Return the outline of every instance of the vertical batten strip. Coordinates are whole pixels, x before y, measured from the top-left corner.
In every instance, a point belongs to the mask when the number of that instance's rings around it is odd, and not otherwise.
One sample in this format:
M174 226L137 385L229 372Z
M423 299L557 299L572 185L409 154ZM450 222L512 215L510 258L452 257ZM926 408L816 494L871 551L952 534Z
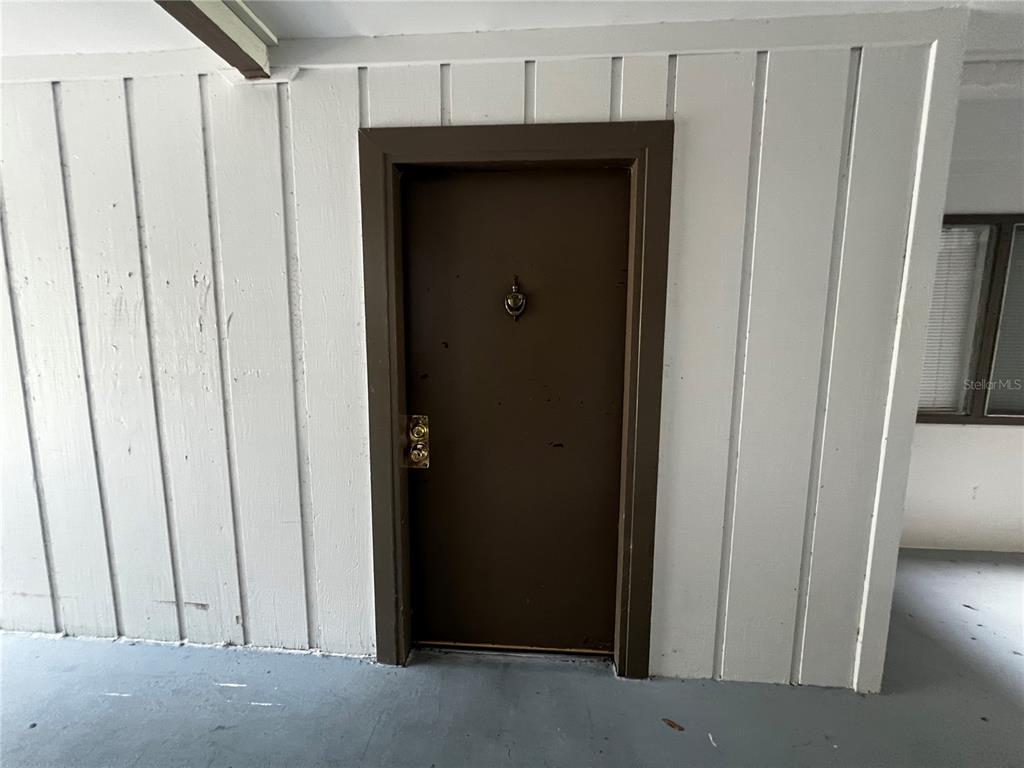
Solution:
M107 522L121 633L127 636L167 640L179 638L155 422L139 250L138 227L123 79L73 81L60 86L61 121L73 248L83 329L82 340L91 399L96 455Z
M157 428L162 440L165 486L177 554L183 637L196 642L240 644L243 638L236 555L219 360L217 297L215 293L204 154L200 84L195 75L133 78L130 89L134 167L139 202L144 295L150 307L149 333L157 408Z
M529 124L536 122L536 61L527 59L524 63L524 123Z
M232 524L240 608L240 620L243 642L247 646L251 641L250 613L244 540L241 529L238 495L238 474L235 446L233 395L229 380L228 343L232 315L225 313L223 261L221 255L220 221L215 168L216 159L211 136L210 113L209 75L200 75L198 79L201 109L201 120L211 261L211 278L217 327L219 378L221 393Z
M879 463L870 525L868 549L866 558L853 671L853 686L859 690L879 690L881 682L881 662L884 657L885 638L872 638L882 653L874 653L868 662L873 666L866 676L862 670L864 664L866 632L868 628L871 591L883 576L882 569L875 564L876 550L880 543L888 547L890 541L882 541L879 532L879 519L885 488L888 439L899 382L900 347L905 310L911 298L909 294L910 268L917 265L911 258L916 233L916 222L919 211L926 141L928 134L928 119L932 109L933 90L938 64L938 42L933 42L930 47L919 128L913 191L909 214L909 221L901 280L898 315L894 336ZM897 540L897 553L886 557L891 563L890 570L894 579L898 548ZM946 155L952 150L952 128L947 128L948 137ZM876 620L876 625L888 625L888 615L881 620ZM905 480L908 468L902 471ZM921 292L927 297L931 290ZM905 442L908 448L911 441L906 438ZM883 578L890 579L887 572Z
M580 58L563 60L543 60L536 63L536 96L535 117L537 122L606 122L610 114L611 75L612 71L608 58Z
M931 282L933 278L955 114L955 96L963 44L965 16L958 17L959 26L925 50L908 48L872 52L872 61L887 62L893 69L889 75L880 75L886 86L906 88L903 107L921 105L901 118L910 124L902 129L909 134L903 160L913 166L913 184L898 205L889 205L888 215L899 211L899 219L884 230L875 230L875 220L866 212L865 235L882 231L895 238L905 257L895 270L900 287L893 305L897 317L895 328L886 327L887 353L881 367L889 374L880 397L885 404L880 429L873 437L879 460L869 468L879 474L868 504L871 510L866 552L862 550L857 572L864 573L863 591L860 597L853 662L852 683L857 690L877 691L880 686L892 597L920 375L921 357ZM897 141L900 131L892 131L892 118L885 113L885 138ZM917 64L897 60L900 56L918 56ZM896 224L907 233L890 232Z
M16 314L10 283L10 270L3 196L0 190L0 258L3 262L0 274L0 324L2 328L0 340L0 414L5 436L0 443L0 560L0 585L2 589L2 624L4 628L30 631L61 632L61 627L54 580L44 499L39 479L34 433L27 409L20 321Z
M735 358L740 312L744 246L755 101L756 53L746 52L682 57L678 63L678 96L674 140L658 484L658 506L652 603L651 674L692 678L713 675L714 627L716 622L732 407Z
M68 252L71 271L74 302L78 328L78 338L82 364L81 368L86 410L99 503L99 512L102 523L104 549L109 575L115 633L118 637L123 635L123 626L116 556L113 547L105 478L99 452L93 390L87 333L83 312L82 283L79 264L77 236L70 178L70 164L66 149L61 83L54 81L51 85L56 135L56 144L61 173L61 182L69 248Z
M677 87L678 55L670 54L667 60L667 90L665 100L665 119L670 120L674 119L677 107Z
M749 159L739 295L739 312L735 350L732 407L724 505L724 513L719 572L714 648L713 676L719 678L724 676L726 636L728 624L729 591L731 583L737 476L737 467L742 429L743 403L750 328L751 283L755 256L754 245L757 229L758 206L760 199L760 184L768 69L770 64L770 52L762 51L757 53L754 80L753 105L751 120Z
M82 382L84 365L80 341L60 161L51 83L6 84L2 90L2 147L7 259L13 310L21 346L26 409L34 440L34 454L51 555L50 561L59 613L58 628L73 635L113 636L117 631L112 602L112 594L88 411Z
M521 62L473 62L453 64L451 68L450 87L450 125L509 124L523 123L525 115L524 88L524 69Z
M667 102L666 85L669 81L669 58L661 55L644 56L625 56L620 63L618 76L621 81L619 87L616 119L629 120L659 120L664 118Z
M368 80L368 72L367 67L363 66L357 69L358 102L359 124L359 128L366 128L370 126L370 98Z
M293 124L289 83L282 83L277 86L281 149L282 196L284 203L284 215L286 266L290 328L292 375L293 381L300 519L302 531L302 559L304 579L308 642L310 648L320 647L321 638L316 591L316 569L314 559L314 540L311 520L312 510L310 495L311 479L309 447L309 413L304 356L303 308L300 255L296 234L295 168L293 156Z
M380 65L369 68L367 75L369 98L369 127L428 126L441 125L441 79L439 67L435 64L416 64L412 65Z
M309 496L313 562L321 648L326 651L362 655L372 653L375 643L370 495L368 402L362 269L358 145L360 79L354 69L305 71L289 85L296 244L301 268L295 276L300 282L302 329L302 363L306 377L304 406L308 409Z
M836 206L826 305L826 313L819 378L807 503L797 598L797 609L790 679L792 683L801 683L804 646L806 636L807 604L810 587L811 569L822 473L822 456L832 379L838 300L844 260L851 165L856 135L857 113L862 55L860 47L851 50L849 75L847 87L847 103L836 199Z
M145 214L138 174L138 154L135 130L133 78L125 78L123 82L125 109L126 131L132 187L132 196L136 217L136 235L139 252L140 286L143 306L146 345L150 374L150 385L154 418L154 433L160 472L160 482L164 508L176 619L178 626L178 640L185 640L187 636L181 585L178 536L175 523L168 476L167 452L164 438L162 405L157 382L158 371L153 340L153 320L150 278L147 261L148 245L146 235Z
M610 113L609 120L613 122L618 121L622 119L623 77L623 59L620 55L611 59L611 80L610 103Z
M224 308L232 322L224 339L231 406L238 517L244 549L249 641L261 647L308 648L308 626L302 558L302 536L289 311L278 95L276 87L233 87L220 77L207 80L210 142L214 150L212 167L219 239L218 251Z
M799 681L818 685L851 685L861 595L847 586L863 577L875 484L865 482L864 477L875 477L881 445L886 390L906 236L916 135L919 123L926 50L923 46L865 47L861 60L861 94L858 100L851 157L847 226L837 302L831 383L823 433L820 488L807 589L807 614Z
M938 227L928 228L941 213L943 184L936 183L935 175L944 180L948 175L955 112L957 73L961 67L967 23L965 14L954 38L933 42L929 49L908 224L890 369L877 481L872 507L853 667L853 688L862 691L878 691L882 685L882 676L899 545L899 536L913 428L910 414L916 410L927 312L935 266ZM904 423L893 423L900 416Z
M723 678L765 682L788 682L791 669L800 555L802 547L827 290L849 66L850 49L773 50L768 67L751 275L749 317L737 451L722 674Z
M450 125L452 122L452 81L451 64L443 62L440 66L440 121L441 125Z

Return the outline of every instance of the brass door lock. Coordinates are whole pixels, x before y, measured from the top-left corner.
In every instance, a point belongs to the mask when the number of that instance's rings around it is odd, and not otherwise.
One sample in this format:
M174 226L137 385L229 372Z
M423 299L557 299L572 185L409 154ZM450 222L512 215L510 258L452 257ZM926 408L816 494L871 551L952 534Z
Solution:
M406 428L404 453L404 467L412 469L424 469L429 468L429 421L426 415L409 415L406 420Z

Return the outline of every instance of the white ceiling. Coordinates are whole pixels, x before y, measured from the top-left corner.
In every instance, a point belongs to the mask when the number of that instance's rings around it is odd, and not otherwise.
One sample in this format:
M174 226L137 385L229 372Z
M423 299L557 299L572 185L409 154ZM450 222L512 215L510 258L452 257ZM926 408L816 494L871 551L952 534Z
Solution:
M492 2L412 2L405 0L350 2L315 0L249 0L248 5L280 38L373 36L449 32L464 32L545 27L592 26L733 18L748 18L919 9L951 4L940 0L848 0L844 2L823 2L816 0L677 0L673 2L620 1ZM124 52L174 50L198 47L201 43L151 0L74 0L31 2L24 0L0 0L0 51L5 55ZM973 11L968 49L1019 51L1024 59L1024 1L1010 2L969 2Z
M22 0L0 0L0 52L6 56L69 53L112 53L186 49L200 46L201 42L183 27L152 0L120 0L116 1L76 0L29 2Z

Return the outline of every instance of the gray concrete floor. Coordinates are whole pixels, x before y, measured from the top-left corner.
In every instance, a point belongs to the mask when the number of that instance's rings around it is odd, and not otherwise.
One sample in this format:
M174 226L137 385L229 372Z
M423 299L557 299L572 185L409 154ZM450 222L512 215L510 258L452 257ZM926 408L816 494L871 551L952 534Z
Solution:
M604 663L552 658L421 653L403 670L348 659L256 651L49 638L6 634L0 646L0 757L3 767L243 766L616 766L1024 766L1024 638L1022 634L1024 556L906 551L901 556L883 695L863 696L849 691L703 681L627 681L615 679ZM668 727L666 717L686 730Z

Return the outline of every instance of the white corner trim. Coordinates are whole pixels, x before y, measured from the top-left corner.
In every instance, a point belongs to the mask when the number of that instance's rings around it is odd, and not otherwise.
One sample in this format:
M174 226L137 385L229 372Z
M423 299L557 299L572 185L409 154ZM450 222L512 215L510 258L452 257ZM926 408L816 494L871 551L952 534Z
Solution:
M135 53L101 54L59 54L8 56L0 57L0 82L43 82L138 77L173 74L194 74L215 72L230 67L221 58L205 47L190 49Z
M968 12L963 6L911 12L689 22L487 32L412 35L404 36L280 40L278 47L269 50L272 79L277 82L293 79L298 68L353 67L372 64L547 59L644 54L678 54L815 47L850 47L869 42L875 44L930 44L933 40L962 36ZM170 74L199 74L228 69L228 65L208 48L139 53L0 56L0 82L22 82L94 79Z
M881 685L910 460L910 449L915 426L924 336L949 169L966 33L966 15L933 42L922 113L917 160L893 350L869 544L861 602L861 612L852 678L853 689L864 692L879 692Z
M412 63L553 58L602 57L647 54L677 54L814 47L852 47L867 42L875 44L929 44L934 40L962 34L968 11L961 6L934 10L891 13L646 24L468 33L431 34L364 38L316 38L281 40L279 46L271 52L271 66L297 66L305 68L326 68L385 63Z

